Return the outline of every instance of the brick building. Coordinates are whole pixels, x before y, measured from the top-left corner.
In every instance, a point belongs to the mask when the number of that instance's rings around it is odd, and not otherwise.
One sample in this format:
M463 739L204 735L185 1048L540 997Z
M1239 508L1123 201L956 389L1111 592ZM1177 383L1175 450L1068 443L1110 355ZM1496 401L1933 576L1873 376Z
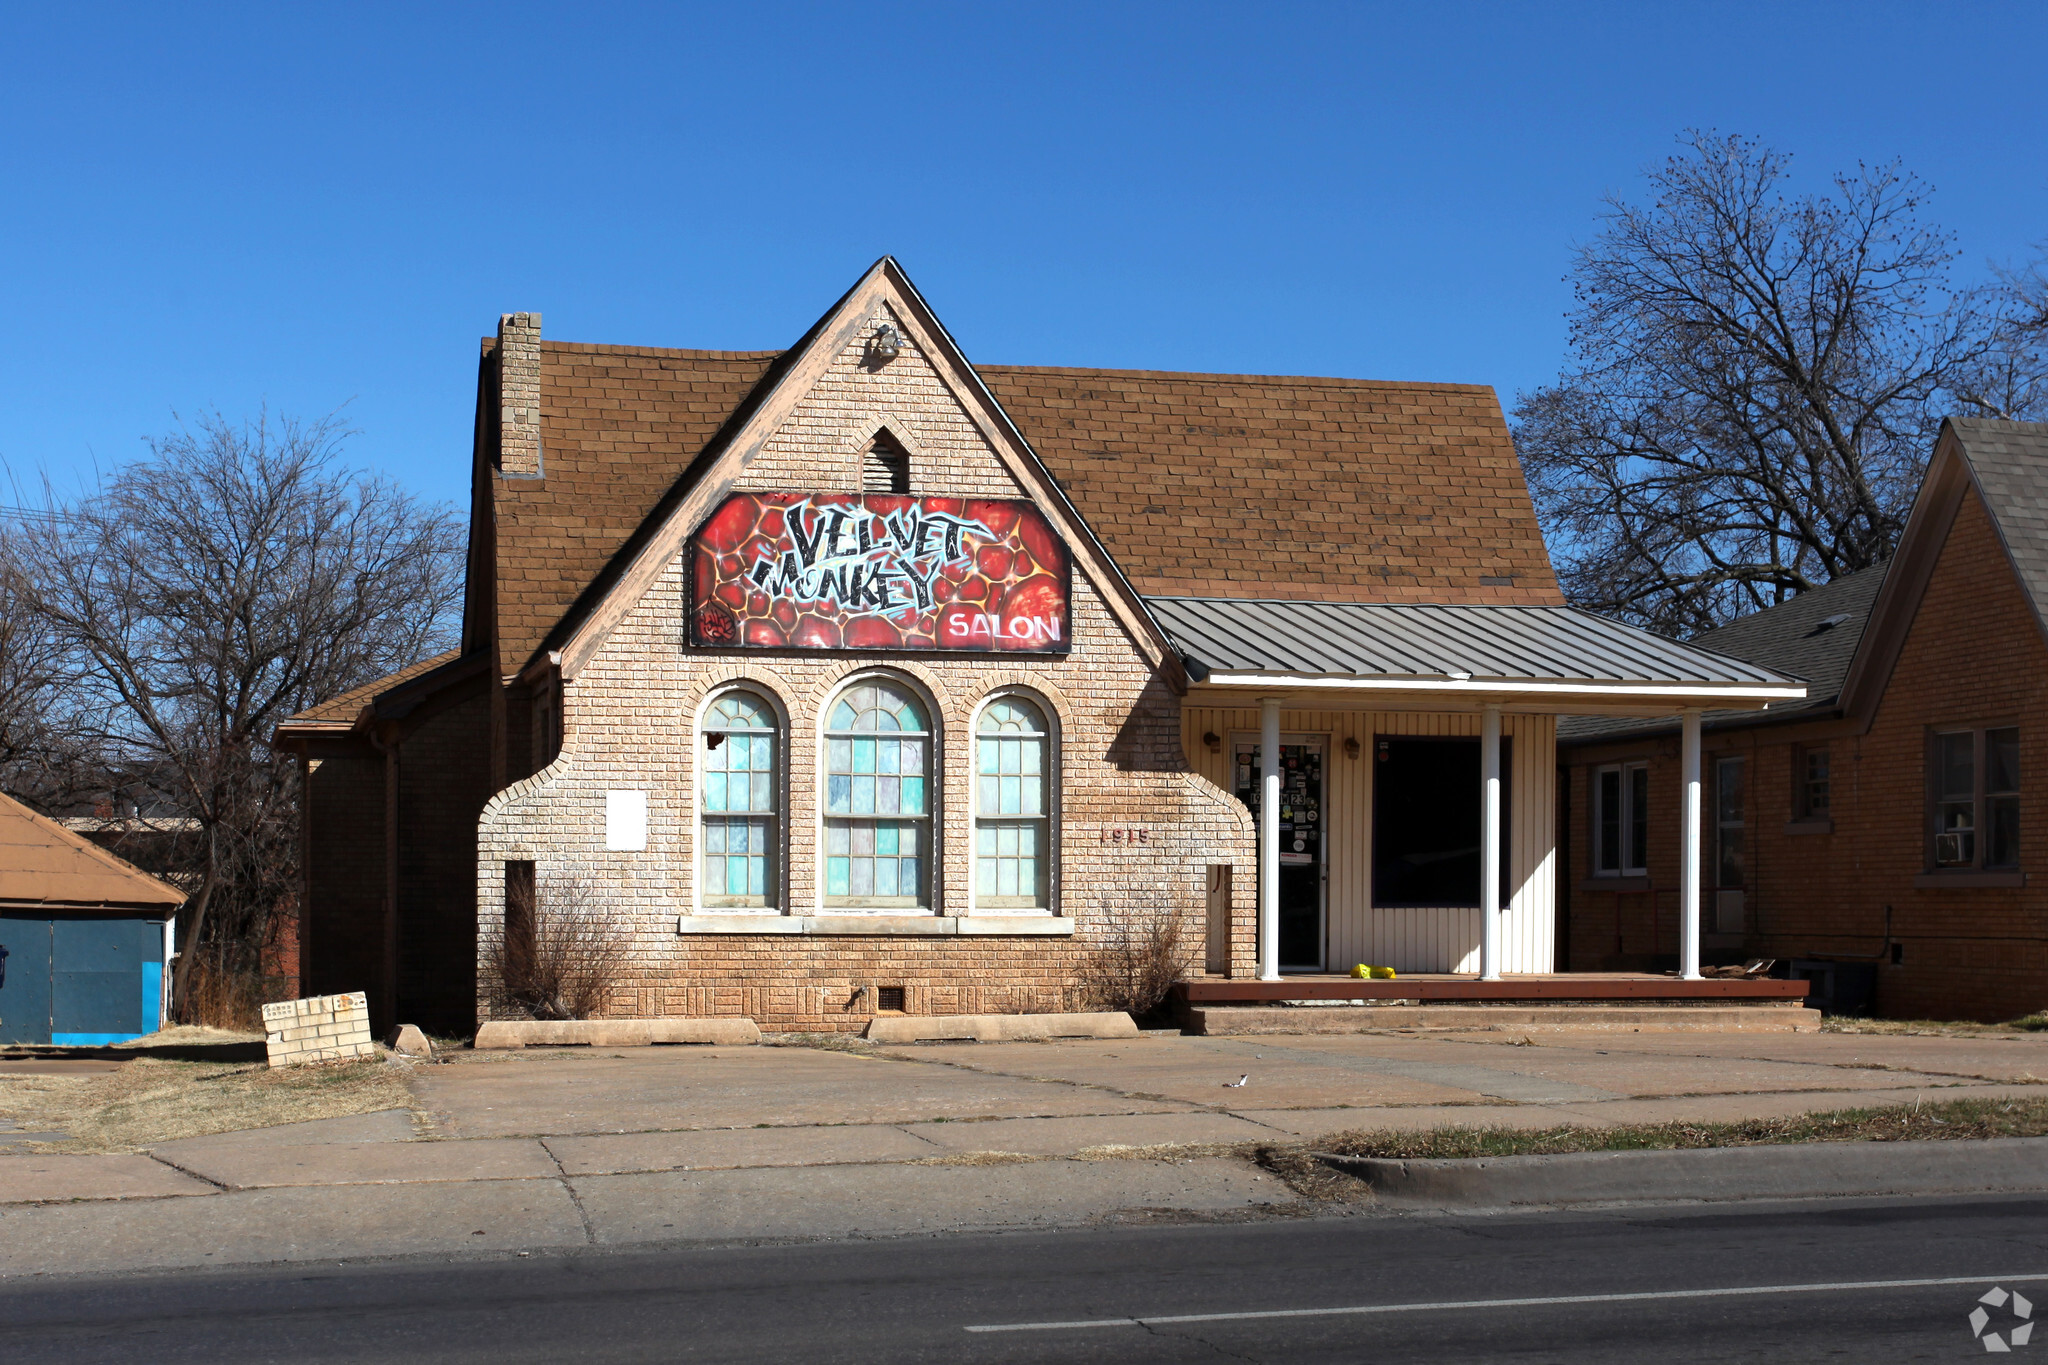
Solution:
M1707 889L1703 947L1710 960L1786 959L1829 983L1842 1006L1869 995L1876 1011L1896 1017L2013 1018L2048 1006L2048 885L2029 879L2037 850L2024 777L2048 771L2048 731L2035 720L2048 704L2048 656L2043 634L2048 564L2048 426L1955 418L1946 424L1894 559L1697 638L1691 643L1807 679L1809 698L1756 713L1705 716ZM1677 955L1678 836L1666 814L1679 743L1669 722L1579 720L1565 722L1559 740L1570 866L1565 937L1570 968L1601 970L1667 966Z
M884 259L786 352L737 354L543 341L537 314L507 314L480 356L467 602L460 649L316 707L279 732L306 764L304 975L309 992L368 991L376 1018L464 1030L477 1020L479 967L526 894L588 897L630 935L632 970L607 1007L616 1016L747 1014L774 1028L858 1028L878 1009L948 1014L1071 1007L1083 957L1158 914L1180 916L1201 970L1226 979L1381 962L1414 971L1546 972L1552 964L1553 742L1558 714L1588 710L1652 716L1799 696L1797 682L1572 611L1562 604L1496 399L1482 386L971 365L893 261Z

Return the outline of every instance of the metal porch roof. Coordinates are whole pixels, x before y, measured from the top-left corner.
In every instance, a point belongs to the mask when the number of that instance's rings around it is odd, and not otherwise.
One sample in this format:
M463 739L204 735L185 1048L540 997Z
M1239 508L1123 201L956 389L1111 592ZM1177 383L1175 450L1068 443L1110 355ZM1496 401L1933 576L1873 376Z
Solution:
M1450 679L1497 686L1566 684L1719 688L1738 694L1800 686L1800 680L1741 660L1706 651L1570 607L1380 604L1148 596L1145 602L1182 652L1208 674L1286 675L1305 680L1363 678L1428 682Z

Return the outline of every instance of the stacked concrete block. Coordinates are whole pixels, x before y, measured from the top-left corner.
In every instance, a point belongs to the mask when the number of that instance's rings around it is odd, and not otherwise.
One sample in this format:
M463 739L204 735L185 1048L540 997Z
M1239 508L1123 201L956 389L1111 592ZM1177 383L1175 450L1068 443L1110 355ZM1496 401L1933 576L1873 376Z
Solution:
M309 998L264 1005L263 1010L269 1066L274 1067L373 1056L375 1051L371 1036L366 993L358 992Z

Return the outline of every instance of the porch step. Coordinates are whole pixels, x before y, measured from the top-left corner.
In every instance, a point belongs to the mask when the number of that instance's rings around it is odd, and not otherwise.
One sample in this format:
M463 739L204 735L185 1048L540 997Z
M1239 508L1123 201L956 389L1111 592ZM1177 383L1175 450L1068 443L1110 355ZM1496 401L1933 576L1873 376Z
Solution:
M1325 1034L1403 1031L1526 1032L1597 1031L1624 1032L1806 1032L1819 1030L1823 1015L1797 1002L1773 1002L1740 1005L1696 1004L1634 1005L1333 1005L1304 1007L1243 1005L1193 1006L1186 1011L1189 1030L1203 1035L1250 1034Z

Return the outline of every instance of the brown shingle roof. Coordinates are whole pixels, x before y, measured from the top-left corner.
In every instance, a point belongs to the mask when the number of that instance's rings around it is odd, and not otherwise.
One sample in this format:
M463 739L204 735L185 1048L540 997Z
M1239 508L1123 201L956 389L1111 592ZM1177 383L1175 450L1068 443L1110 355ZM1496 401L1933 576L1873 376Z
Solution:
M174 909L186 901L185 894L0 793L0 903L65 908L142 908L160 911Z
M380 694L456 659L460 651L450 651L424 659L330 699L289 718L284 726L327 724L349 726L355 722L363 709Z
M1145 593L1364 601L1539 605L1562 603L1498 402L1485 386L984 365L976 369L1137 587ZM781 353L655 349L542 341L543 479L492 479L497 512L499 661L508 671L521 667L764 379Z
M1508 605L1563 604L1499 406L1490 387L1336 379L979 365L977 370L1139 590L1147 594Z
M542 340L542 479L493 479L497 509L499 659L509 670L521 666L763 378L779 352L724 352L587 345Z

